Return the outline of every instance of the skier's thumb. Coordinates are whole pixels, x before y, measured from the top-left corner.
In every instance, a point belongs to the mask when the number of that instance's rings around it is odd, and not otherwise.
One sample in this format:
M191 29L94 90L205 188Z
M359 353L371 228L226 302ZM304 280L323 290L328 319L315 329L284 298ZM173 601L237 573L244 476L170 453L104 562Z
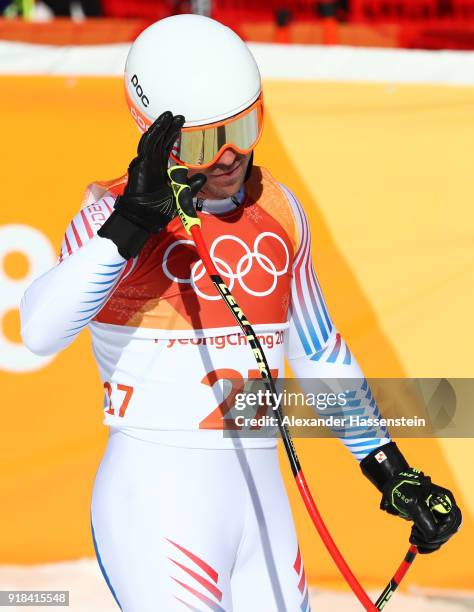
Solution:
M415 505L412 510L412 518L415 524L421 532L428 540L436 536L438 529L437 523L429 507L422 502Z
M204 174L198 173L188 178L188 183L191 189L192 196L195 197L202 188L206 182L207 178Z

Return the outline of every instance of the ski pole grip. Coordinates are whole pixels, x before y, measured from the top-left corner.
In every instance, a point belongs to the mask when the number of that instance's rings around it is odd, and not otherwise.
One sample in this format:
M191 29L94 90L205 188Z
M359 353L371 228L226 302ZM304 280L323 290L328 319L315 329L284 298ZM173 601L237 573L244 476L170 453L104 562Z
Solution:
M168 174L176 205L178 214L187 233L190 234L192 226L201 226L201 222L194 209L192 198L191 189L187 181L188 168L185 166L173 166L168 169Z

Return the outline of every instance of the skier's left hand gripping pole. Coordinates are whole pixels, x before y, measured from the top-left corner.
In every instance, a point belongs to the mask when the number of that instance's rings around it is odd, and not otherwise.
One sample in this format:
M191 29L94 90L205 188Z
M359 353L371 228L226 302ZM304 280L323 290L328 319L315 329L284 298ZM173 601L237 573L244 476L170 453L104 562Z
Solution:
M206 271L246 337L257 362L260 373L265 385L270 391L270 396L273 400L276 396L276 388L264 353L257 336L226 285L219 274L211 258L201 232L201 220L197 217L193 204L191 190L187 182L188 167L184 166L173 166L167 169L175 199L178 214L187 233L191 235L195 243L198 254L204 264ZM350 569L331 536L317 508L305 479L289 430L283 420L283 414L280 407L274 403L273 407L276 414L279 429L294 478L307 510L319 534L335 563L348 584L366 610L371 611L382 609L373 603ZM385 597L382 606L386 604L389 586L384 592ZM391 582L392 588L390 594L395 590Z

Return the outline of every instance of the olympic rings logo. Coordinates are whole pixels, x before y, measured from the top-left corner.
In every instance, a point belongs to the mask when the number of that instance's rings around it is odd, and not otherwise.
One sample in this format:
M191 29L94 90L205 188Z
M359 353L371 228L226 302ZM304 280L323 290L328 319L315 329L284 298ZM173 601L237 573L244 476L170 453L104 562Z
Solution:
M285 274L288 270L290 258L287 247L282 238L271 232L263 232L255 239L252 251L243 240L233 235L222 235L215 239L210 249L210 255L218 272L226 282L231 291L237 281L243 290L255 297L264 297L269 295L275 290L279 277ZM207 300L220 300L220 295L207 295L196 285L205 274L205 269L201 260L196 261L191 268L190 276L185 278L174 275L168 268L168 259L173 250L180 245L194 245L192 240L177 240L167 247L164 253L162 264L163 271L169 279L180 284L190 284L200 297ZM243 247L244 253L237 263L235 271L222 257L216 256L216 248L225 241L232 241ZM285 262L283 267L278 270L270 257L259 251L260 243L265 240L274 239L282 245L285 255ZM249 287L245 278L253 268L257 264L268 276L271 282L270 286L261 290L256 290Z

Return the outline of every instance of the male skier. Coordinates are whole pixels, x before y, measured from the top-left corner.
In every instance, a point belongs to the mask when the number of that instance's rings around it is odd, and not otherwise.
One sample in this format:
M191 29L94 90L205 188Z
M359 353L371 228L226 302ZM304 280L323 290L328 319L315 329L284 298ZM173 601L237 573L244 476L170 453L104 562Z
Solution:
M263 128L263 106L260 75L249 49L231 30L210 19L189 14L164 19L147 28L133 44L127 62L125 80L129 108L143 134L126 178L90 187L86 203L67 228L58 264L29 287L21 304L22 333L25 344L38 354L52 353L68 346L86 325L92 333L93 348L106 392L104 415L111 435L96 477L92 500L92 530L99 564L118 605L126 612L197 610L260 612L309 610L308 590L289 506L279 472L275 439L261 438L234 439L222 434L237 427L223 400L224 381L254 377L256 364L243 336L216 293L179 218L167 173L169 165L185 164L197 214L202 220L202 231L216 265L257 332L274 376L282 375L285 354L297 378L364 378L353 356L331 320L311 263L310 229L303 209L293 194L262 168L252 167L252 154ZM439 549L460 527L461 515L451 492L431 483L430 478L410 467L386 431L381 439L368 427L343 440L382 495L381 508L414 522L410 539L423 554ZM360 396L361 412L374 418L380 414L369 392Z

